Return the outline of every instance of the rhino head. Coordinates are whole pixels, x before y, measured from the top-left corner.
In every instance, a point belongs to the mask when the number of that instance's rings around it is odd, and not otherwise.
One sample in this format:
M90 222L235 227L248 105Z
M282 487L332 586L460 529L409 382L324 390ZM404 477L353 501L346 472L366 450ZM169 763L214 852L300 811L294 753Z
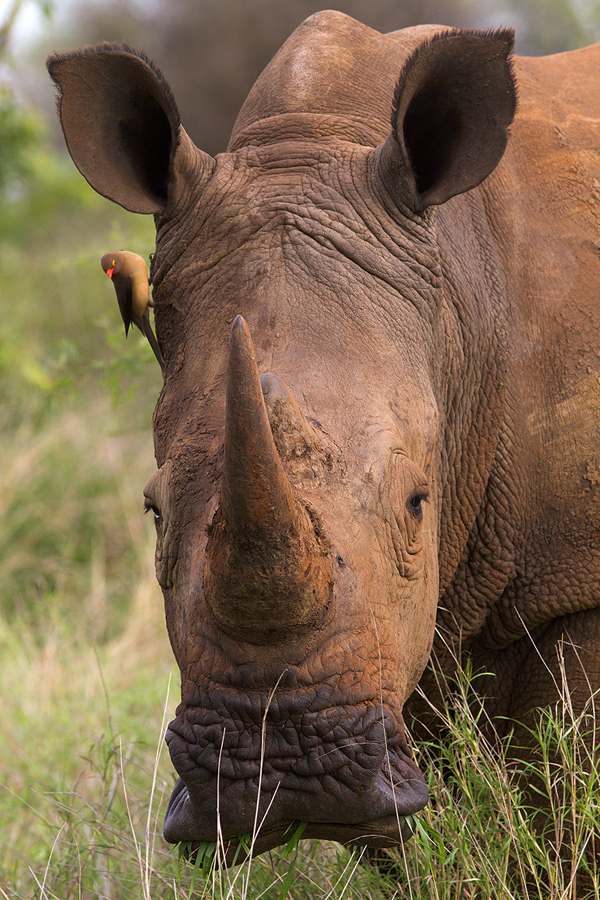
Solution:
M169 636L181 673L182 701L166 736L178 779L166 816L165 835L168 841L207 841L254 832L253 853L287 841L291 822L309 822L304 835L386 847L409 834L408 818L427 803L427 788L410 751L402 711L428 660L435 627L448 509L450 468L464 451L453 442L449 371L464 353L455 329L448 328L447 264L437 242L435 208L479 184L501 160L516 102L509 61L512 32L487 34L423 27L383 36L338 13L320 13L298 28L255 84L238 118L227 152L213 159L196 147L183 129L171 91L154 64L129 48L107 45L51 56L48 68L60 91L60 115L69 150L78 168L97 191L131 211L155 215L157 238L151 273L158 339L165 359L165 382L153 416L157 470L144 491L157 529L156 570L164 595Z

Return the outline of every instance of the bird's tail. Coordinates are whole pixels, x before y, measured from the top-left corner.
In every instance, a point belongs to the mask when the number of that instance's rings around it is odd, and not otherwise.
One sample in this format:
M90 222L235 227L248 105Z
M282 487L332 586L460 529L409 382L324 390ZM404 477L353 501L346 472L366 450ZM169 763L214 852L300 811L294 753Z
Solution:
M148 340L164 375L165 365L163 356L157 340L149 320L148 316L144 316L142 320L144 327L143 331L147 339Z

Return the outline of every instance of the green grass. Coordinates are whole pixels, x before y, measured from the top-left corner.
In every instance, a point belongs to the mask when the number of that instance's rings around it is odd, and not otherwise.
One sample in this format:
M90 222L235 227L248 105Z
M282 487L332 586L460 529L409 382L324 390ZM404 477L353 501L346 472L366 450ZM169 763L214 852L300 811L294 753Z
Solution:
M552 799L553 811L545 837L538 836L532 826L533 815L515 767L505 762L510 742L488 743L466 702L473 699L465 679L446 712L446 739L420 748L420 762L429 775L432 805L418 816L415 836L402 853L390 855L387 873L362 864L358 856L327 842L298 841L292 834L288 846L229 870L212 867L209 856L187 864L160 837L162 818L175 779L161 741L166 717L171 715L178 695L175 673L169 690L170 658L154 588L148 572L125 630L98 647L84 635L69 641L56 623L44 643L2 633L2 674L13 673L6 685L3 722L0 801L2 886L6 896L52 898L134 897L299 898L383 897L446 898L597 898L600 879L597 872L587 873L582 853L591 835L598 832L598 771L582 765L580 732L591 724L585 713L576 720L547 715L539 723L540 744L548 756L538 769L541 785Z
M430 781L432 803L418 818L414 839L377 869L334 843L291 840L288 846L227 871L211 865L210 855L187 864L161 837L162 820L175 777L163 745L164 726L178 702L178 677L166 636L162 600L153 576L153 526L142 514L142 487L154 469L150 429L151 411L160 386L160 374L148 346L135 334L125 342L113 292L99 268L104 251L126 246L147 256L153 247L150 221L127 215L94 196L72 171L50 158L31 191L9 207L0 225L0 281L4 300L0 329L0 577L0 681L3 699L0 726L0 897L9 898L243 898L445 898L577 900L600 896L600 875L587 869L583 851L599 828L597 752L584 753L581 733L596 731L591 712L574 717L568 703L539 721L541 761L538 774L510 763L509 740L490 742L480 724L468 676L460 679L443 714L446 724L443 740L419 748L419 760ZM524 791L524 783L546 792L553 810L544 838L532 828L531 796Z

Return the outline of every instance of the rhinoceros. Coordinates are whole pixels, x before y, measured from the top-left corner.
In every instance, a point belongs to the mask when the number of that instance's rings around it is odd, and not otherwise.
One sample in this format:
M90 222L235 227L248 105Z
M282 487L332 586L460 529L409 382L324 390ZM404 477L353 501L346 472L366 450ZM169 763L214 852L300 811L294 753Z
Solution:
M144 490L157 530L156 572L164 594L168 633L181 674L181 701L166 737L178 777L163 832L169 842L231 841L251 831L254 854L288 840L293 823L306 823L304 835L375 848L396 845L411 833L410 817L427 803L427 785L413 758L403 708L421 681L435 638L438 656L465 653L486 676L485 703L498 720L525 721L535 708L555 702L560 645L576 709L600 686L600 46L546 58L512 58L514 33L421 26L383 35L338 12L319 12L300 25L260 76L239 113L227 151L213 158L196 147L181 125L175 100L159 69L142 53L111 43L52 55L49 62L67 145L77 167L96 191L131 211L155 216L156 245L151 268L157 334L166 366L153 424L157 470Z

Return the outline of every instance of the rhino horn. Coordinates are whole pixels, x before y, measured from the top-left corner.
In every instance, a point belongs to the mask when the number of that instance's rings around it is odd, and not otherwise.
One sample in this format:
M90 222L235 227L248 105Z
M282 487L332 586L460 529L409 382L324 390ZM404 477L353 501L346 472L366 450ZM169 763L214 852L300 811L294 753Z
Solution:
M239 315L234 322L230 339L226 402L225 445L220 507L211 526L204 567L204 594L219 627L236 638L260 644L280 639L281 632L299 631L314 627L323 619L331 594L333 578L330 556L321 533L317 534L308 510L295 496L274 442L248 325Z
M318 441L313 429L301 411L288 387L275 375L271 373L266 373L259 377L271 428L277 449L285 456L298 457L306 455L316 456L321 455Z
M295 499L274 442L254 354L250 332L244 319L238 315L231 330L226 403L225 456L221 503L230 527L239 534L245 535L263 530L288 531L294 527L295 513Z

